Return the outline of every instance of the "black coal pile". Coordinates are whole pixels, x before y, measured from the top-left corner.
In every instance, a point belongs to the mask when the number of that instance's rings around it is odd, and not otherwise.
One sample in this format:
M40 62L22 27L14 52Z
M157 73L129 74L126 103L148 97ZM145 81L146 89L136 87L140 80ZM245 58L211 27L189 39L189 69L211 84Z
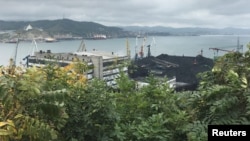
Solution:
M140 59L135 60L134 59L133 64L129 69L129 73L130 77L136 80L142 80L146 78L150 73L157 77L161 78L166 77L169 79L171 79L175 77L177 82L181 82L189 84L182 87L177 87L178 89L187 90L192 90L196 89L197 85L198 85L199 81L196 74L211 70L214 64L213 60L209 58L206 58L200 55L192 57L188 56L175 56L164 54L162 54L156 57L152 56Z

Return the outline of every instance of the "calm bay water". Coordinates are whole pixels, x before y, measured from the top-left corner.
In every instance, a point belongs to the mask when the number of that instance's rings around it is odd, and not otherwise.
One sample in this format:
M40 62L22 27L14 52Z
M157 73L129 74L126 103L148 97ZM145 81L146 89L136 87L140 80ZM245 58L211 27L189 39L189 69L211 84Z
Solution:
M144 54L147 55L147 45L152 44L150 49L153 56L157 56L161 54L178 55L191 56L195 56L199 54L203 49L203 56L209 58L213 58L216 52L209 49L215 47L219 48L223 48L227 50L236 50L237 44L237 39L239 38L240 45L243 45L243 51L246 51L246 46L250 41L250 35L212 35L208 36L165 36L147 37L145 43ZM112 52L122 55L126 54L126 42L127 38L117 38L119 39L96 40L84 40L87 50L94 50L92 49L103 51ZM51 52L75 52L78 48L82 40L72 40L70 41L62 41L51 43L37 42L37 51L41 50L45 51L47 50L51 50ZM17 45L9 43L0 43L0 65L9 65L9 58L14 58L15 54L15 49ZM18 46L17 55L17 65L24 63L23 58L32 52L32 49L36 46L30 42L20 42ZM136 39L134 38L128 38L128 41L131 52L131 57L134 57L135 51L139 51L143 43L143 38ZM222 55L227 52L219 51L217 55Z

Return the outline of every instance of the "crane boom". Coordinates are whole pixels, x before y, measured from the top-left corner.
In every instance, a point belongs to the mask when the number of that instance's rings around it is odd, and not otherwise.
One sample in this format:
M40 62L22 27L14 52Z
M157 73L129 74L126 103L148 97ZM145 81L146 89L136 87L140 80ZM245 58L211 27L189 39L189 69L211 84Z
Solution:
M82 52L86 51L86 47L84 41L85 40L82 40L78 49L77 52Z
M234 52L234 51L222 49L220 48L208 48L210 49L218 51L216 52L221 51L230 52Z
M214 58L217 58L218 56L218 52L221 51L227 52L230 53L235 52L233 50L229 50L218 48L217 48L213 47L215 48L210 48L208 49L214 50ZM216 53L215 54L215 52L216 52Z

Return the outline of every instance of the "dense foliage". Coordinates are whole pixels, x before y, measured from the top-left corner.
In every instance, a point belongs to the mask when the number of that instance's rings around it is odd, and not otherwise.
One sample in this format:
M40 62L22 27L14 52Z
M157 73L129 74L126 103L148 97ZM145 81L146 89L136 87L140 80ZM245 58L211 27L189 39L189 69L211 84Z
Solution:
M237 52L228 54L219 58L216 62L212 70L199 75L201 80L198 91L191 91L175 92L168 84L156 79L152 75L148 77L148 85L138 89L136 82L128 78L127 74L121 73L117 81L118 87L114 88L108 87L104 81L95 79L88 82L82 72L87 70L86 65L80 62L61 68L53 64L49 64L43 68L33 68L23 69L11 66L1 67L0 82L0 140L7 141L17 140L24 141L46 141L50 140L59 141L145 141L188 141L207 140L207 124L249 124L250 118L250 91L249 87L250 75L250 52L249 50L242 54Z

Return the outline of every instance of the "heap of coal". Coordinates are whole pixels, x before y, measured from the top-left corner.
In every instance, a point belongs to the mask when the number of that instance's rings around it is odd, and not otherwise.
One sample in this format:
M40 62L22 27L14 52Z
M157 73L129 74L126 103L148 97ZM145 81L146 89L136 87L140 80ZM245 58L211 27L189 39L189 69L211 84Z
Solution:
M171 79L175 77L177 82L179 82L187 84L187 85L178 86L177 85L176 90L194 90L196 89L199 82L199 80L197 76L198 73L200 73L211 70L214 64L213 60L209 58L206 58L200 55L194 57L186 56L171 56L166 54L162 54L156 57L152 56L139 59L133 61L133 65L129 68L129 76L132 78L136 80L144 81L146 77L148 77L150 73L157 77L161 78L166 77L169 79Z

